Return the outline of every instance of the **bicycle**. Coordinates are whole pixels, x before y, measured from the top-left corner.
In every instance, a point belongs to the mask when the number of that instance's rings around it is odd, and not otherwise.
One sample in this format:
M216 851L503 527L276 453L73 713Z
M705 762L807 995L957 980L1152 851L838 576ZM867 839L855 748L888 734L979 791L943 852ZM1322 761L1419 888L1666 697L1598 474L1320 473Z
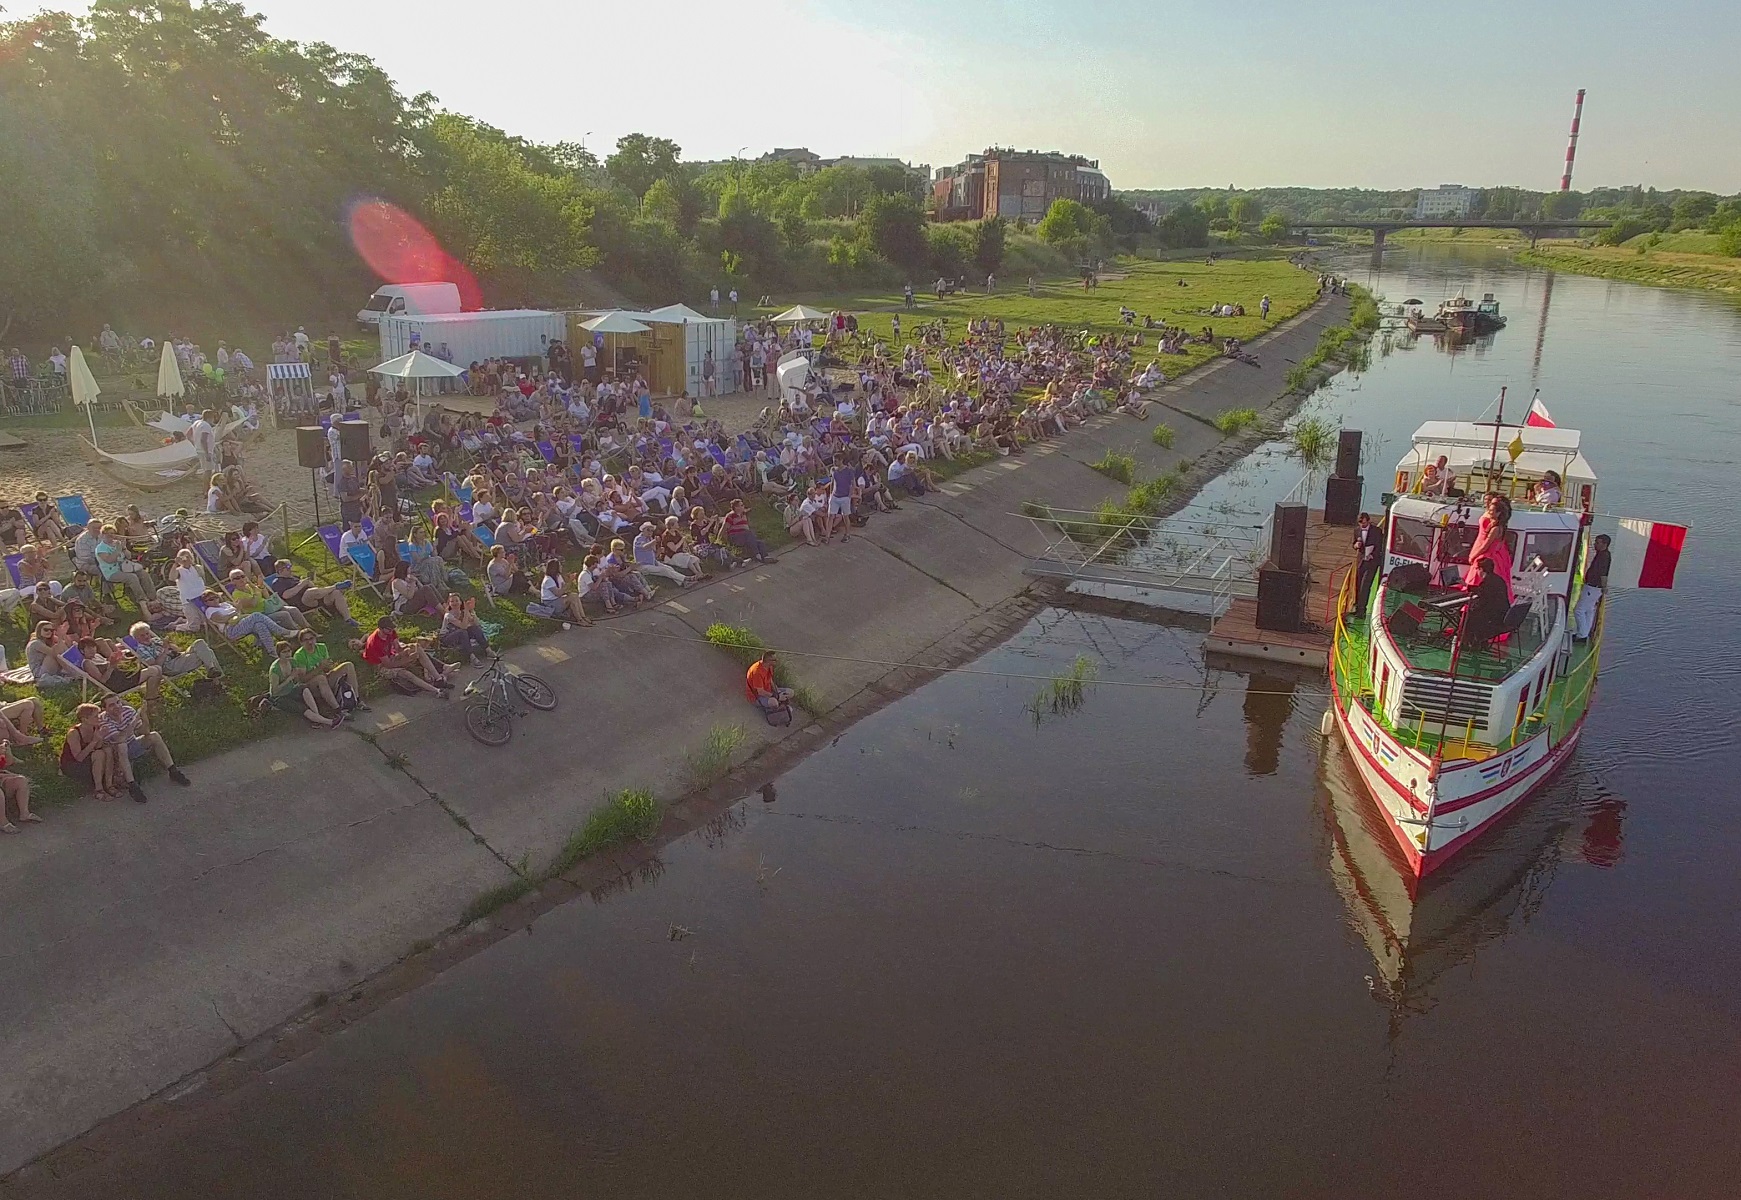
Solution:
M464 721L469 734L484 745L503 746L511 740L514 715L527 715L515 703L516 696L531 708L548 712L557 708L557 694L548 682L534 674L504 669L501 653L494 653L490 666L478 678L465 686L463 692L469 699L464 712Z

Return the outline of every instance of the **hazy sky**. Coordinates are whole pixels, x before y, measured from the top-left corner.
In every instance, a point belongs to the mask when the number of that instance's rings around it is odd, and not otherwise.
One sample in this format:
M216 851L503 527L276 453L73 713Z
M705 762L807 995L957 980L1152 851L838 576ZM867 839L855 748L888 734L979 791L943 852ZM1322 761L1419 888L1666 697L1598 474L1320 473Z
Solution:
M1608 0L1474 0L1431 6L1334 1L1051 0L794 0L727 4L710 0L601 3L596 0L253 0L274 34L369 54L409 92L433 91L446 106L539 141L582 140L602 152L631 130L672 137L692 160L804 145L822 154L890 155L940 166L993 143L1076 152L1098 158L1117 188L1280 185L1406 187L1440 183L1557 187L1575 89L1589 89L1574 185L1645 184L1741 192L1741 0L1663 0L1648 6ZM85 5L6 0L12 14Z

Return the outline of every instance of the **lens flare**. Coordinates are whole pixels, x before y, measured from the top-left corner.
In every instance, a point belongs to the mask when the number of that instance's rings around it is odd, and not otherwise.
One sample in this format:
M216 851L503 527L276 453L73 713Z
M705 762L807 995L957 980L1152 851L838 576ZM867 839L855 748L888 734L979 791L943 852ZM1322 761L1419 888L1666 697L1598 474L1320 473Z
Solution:
M352 203L348 220L353 247L384 283L453 282L458 286L463 307L471 311L482 307L481 291L469 268L449 253L417 219L394 204L378 198L364 198Z

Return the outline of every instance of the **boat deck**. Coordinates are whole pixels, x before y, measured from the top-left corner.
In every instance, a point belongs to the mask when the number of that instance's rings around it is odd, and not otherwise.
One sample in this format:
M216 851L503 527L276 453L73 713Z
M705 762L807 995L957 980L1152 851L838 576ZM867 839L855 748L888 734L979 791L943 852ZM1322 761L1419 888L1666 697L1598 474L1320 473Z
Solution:
M1345 570L1353 565L1353 527L1326 525L1322 510L1309 510L1306 537L1308 578L1304 625L1298 632L1283 632L1258 628L1256 600L1234 596L1227 611L1213 622L1205 644L1207 650L1239 657L1321 668L1328 666L1334 623L1330 609L1331 587L1340 588Z
M1544 640L1533 613L1520 629L1501 642L1489 646L1467 650L1459 657L1458 670L1459 677L1497 683L1535 655ZM1426 672L1449 673L1456 629L1456 613L1443 620L1430 615L1419 633L1405 639L1392 638L1411 666ZM1406 603L1420 606L1426 597L1387 590L1383 591L1386 624ZM1456 593L1446 592L1434 594L1448 596Z

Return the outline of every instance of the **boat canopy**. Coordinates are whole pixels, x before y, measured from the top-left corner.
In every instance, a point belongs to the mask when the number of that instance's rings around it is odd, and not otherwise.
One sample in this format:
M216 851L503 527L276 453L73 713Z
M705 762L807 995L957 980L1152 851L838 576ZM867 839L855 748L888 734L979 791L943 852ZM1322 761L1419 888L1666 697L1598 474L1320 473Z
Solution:
M1505 424L1497 427L1499 454L1494 463L1495 424L1488 422L1429 421L1414 432L1411 448L1397 464L1395 490L1400 493L1418 487L1423 468L1444 455L1450 475L1471 485L1464 490L1486 490L1485 482L1466 478L1496 468L1501 491L1512 495L1514 503L1521 502L1527 487L1552 470L1561 477L1564 505L1580 509L1593 496L1597 479L1594 469L1580 452L1581 435L1577 429ZM1509 447L1521 439L1522 452L1513 460Z

